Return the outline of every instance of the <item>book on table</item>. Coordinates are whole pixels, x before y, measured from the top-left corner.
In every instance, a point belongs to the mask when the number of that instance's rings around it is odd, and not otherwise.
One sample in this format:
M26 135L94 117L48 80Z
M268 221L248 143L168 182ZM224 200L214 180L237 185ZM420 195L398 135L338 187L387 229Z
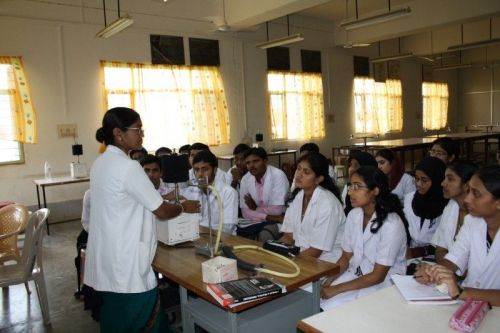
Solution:
M250 301L270 296L282 294L286 291L284 287L264 277L248 277L240 279L213 284L207 284L206 287L207 291L223 306L227 307L232 305Z
M410 275L397 275L395 274L390 277L403 297L408 303L415 304L439 304L443 305L456 303L457 301L452 299L452 297L439 291L435 285L425 285L418 283L414 277Z

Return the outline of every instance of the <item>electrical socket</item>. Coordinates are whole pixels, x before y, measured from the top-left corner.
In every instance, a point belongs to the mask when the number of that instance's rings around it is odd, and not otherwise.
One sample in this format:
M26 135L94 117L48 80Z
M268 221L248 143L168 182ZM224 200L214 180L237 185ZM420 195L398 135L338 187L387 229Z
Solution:
M75 124L58 124L57 127L58 136L59 138L72 137L77 137L77 125Z

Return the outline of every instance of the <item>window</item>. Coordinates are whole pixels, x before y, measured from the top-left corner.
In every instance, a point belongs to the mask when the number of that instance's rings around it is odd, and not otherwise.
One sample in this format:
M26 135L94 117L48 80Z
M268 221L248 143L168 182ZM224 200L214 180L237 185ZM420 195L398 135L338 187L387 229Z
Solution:
M384 134L382 133L401 131L403 123L402 120L402 89L400 80L386 80L386 82L375 82L373 78L357 77L354 80L355 125L355 133Z
M269 104L272 128L272 139L300 139L323 138L325 135L324 120L324 109L322 79L320 73L297 73L268 71L268 86Z
M104 72L104 93L106 109L118 106L123 106L132 108L140 114L145 131L144 146L149 150L154 150L162 146L175 147L197 141L206 143L210 145L228 144L230 136L228 111L222 81L217 67L197 66L180 66L119 63L102 61L101 65Z
M447 124L448 108L448 85L444 83L423 82L422 85L423 113L423 126L424 130L436 130L444 128Z
M23 162L23 153L21 143L36 143L36 116L33 109L29 88L23 66L21 58L17 57L0 56L0 163L3 164Z

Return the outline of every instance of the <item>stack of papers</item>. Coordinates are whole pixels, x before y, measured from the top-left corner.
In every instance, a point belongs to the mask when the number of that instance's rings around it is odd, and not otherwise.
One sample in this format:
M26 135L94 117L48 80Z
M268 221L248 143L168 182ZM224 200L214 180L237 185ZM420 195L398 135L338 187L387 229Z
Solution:
M409 275L391 275L391 278L394 283L403 297L408 303L417 304L453 304L458 301L452 299L448 294L444 294L437 290L435 285L424 285L417 282L413 276Z

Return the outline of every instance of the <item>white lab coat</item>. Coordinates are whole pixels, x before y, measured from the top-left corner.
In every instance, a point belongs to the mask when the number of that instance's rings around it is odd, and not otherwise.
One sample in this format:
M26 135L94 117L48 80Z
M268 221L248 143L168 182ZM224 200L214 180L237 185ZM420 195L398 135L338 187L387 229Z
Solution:
M189 200L196 200L200 201L202 209L200 216L200 225L202 226L209 227L208 212L208 205L210 205L210 212L212 229L218 229L220 220L218 203L214 193L210 192L208 204L206 195L197 187L190 186L190 187L181 190L180 192L182 196ZM228 185L222 182L213 182L216 190L219 194L223 205L224 219L224 232L230 234L235 234L236 226L238 215L238 195L235 189Z
M420 228L420 220L422 219L414 214L412 206L412 202L415 192L411 192L405 196L404 205L404 212L409 224L409 230L411 238L411 242L410 247L421 247L429 245L434 234L441 220L442 215L436 218L432 219L425 219L422 228Z
M162 204L163 200L137 161L131 160L122 150L110 144L104 153L95 160L90 173L91 207L88 243L85 264L85 272L84 283L99 291L106 291L118 293L139 293L148 291L156 287L157 283L151 266L156 250L157 243L156 230L156 218L152 212Z
M289 183L285 174L282 170L270 165L267 165L267 170L263 177L264 179L263 198L262 203L257 202L257 195L255 183L256 181L255 177L249 171L243 176L240 185L240 208L248 208L245 202L244 198L247 193L249 193L258 206L277 206L284 205L289 189Z
M370 294L377 290L390 286L392 284L390 278L391 274L405 274L406 270L406 232L402 221L396 213L390 213L381 228L374 234L369 230L373 223L369 222L363 231L363 210L360 208L353 208L349 213L347 217L342 245L343 251L353 253L348 269L331 284L334 285L353 280L357 278L356 272L359 266L363 275L372 272L376 263L382 265L390 267L389 271L385 279L382 283L369 287L340 294L329 299L321 301L321 306L323 310L327 310L347 302ZM371 222L376 216L376 212L372 217Z
M344 185L341 195L343 207L344 209L346 206L346 199L348 192L348 185L346 185L348 184Z
M441 217L441 221L434 234L431 240L431 244L449 250L451 247L455 239L457 224L458 224L459 210L459 205L455 200L451 199L446 206Z
M295 241L295 245L304 250L311 247L322 250L319 259L335 263L340 257L342 253L341 241L344 233L345 221L345 215L340 201L329 191L318 185L314 191L303 218L301 220L303 196L304 192L300 191L291 203L286 211L282 227L281 232L293 233L293 237Z
M406 194L417 191L416 190L416 189L414 177L406 173L404 173L396 187L392 190L392 193L397 195L402 204L404 205L404 199L406 195Z
M84 230L88 232L89 225L90 221L90 199L91 201L90 189L88 189L84 194L84 196L82 202L82 211L81 222Z
M483 289L500 289L500 233L497 233L488 253L486 239L487 225L483 218L466 215L464 219L464 223L460 230L456 240L451 248L445 258L449 260L458 266L458 272L461 276L467 271L467 276L462 285L463 287L467 287Z

